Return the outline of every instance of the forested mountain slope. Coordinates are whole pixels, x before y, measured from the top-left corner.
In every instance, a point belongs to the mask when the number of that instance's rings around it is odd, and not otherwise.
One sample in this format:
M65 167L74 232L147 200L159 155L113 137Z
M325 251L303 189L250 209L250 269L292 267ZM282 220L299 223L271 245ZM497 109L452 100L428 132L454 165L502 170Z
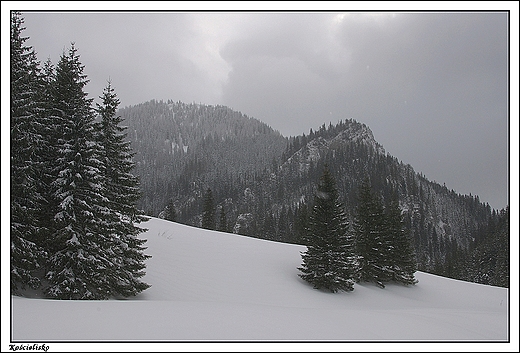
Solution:
M134 159L137 164L135 172L141 179L142 197L140 206L148 214L157 216L171 198L180 200L192 192L194 198L201 197L200 190L203 185L218 180L222 187L232 187L236 178L246 179L273 163L274 159L279 157L286 147L287 139L262 122L223 106L210 106L192 103L152 101L119 110L128 127L129 136L136 154ZM190 198L189 204L195 200Z

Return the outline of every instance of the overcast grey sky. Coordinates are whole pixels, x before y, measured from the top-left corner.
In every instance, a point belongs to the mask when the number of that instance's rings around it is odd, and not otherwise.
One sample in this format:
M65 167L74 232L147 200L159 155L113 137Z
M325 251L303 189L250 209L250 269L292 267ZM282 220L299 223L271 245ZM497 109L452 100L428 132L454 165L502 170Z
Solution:
M256 12L136 13L23 13L29 42L42 62L49 58L56 63L63 51L75 42L90 83L87 89L91 97L98 97L109 78L124 107L155 99L225 105L266 123L286 136L300 135L325 124L351 118L368 125L385 150L427 177L460 193L477 195L492 207L499 209L507 205L508 154L508 13L489 12L449 13L401 13L342 13L333 11L301 13L288 12L260 13Z

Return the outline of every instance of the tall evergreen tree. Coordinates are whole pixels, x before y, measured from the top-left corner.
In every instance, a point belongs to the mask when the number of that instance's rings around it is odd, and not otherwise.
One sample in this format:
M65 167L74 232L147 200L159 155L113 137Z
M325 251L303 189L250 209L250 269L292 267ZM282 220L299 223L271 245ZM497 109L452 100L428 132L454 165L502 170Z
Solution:
M392 279L406 285L418 283L414 276L417 269L417 264L413 244L408 232L405 228L403 216L396 196L386 208L386 233L389 238L391 246L389 250L390 260L390 267L392 274Z
M56 131L56 145L53 150L55 156L53 174L54 180L50 186L55 207L54 214L54 230L47 247L50 254L46 276L49 284L45 292L51 297L61 299L107 299L112 293L110 274L117 270L117 248L113 246L112 222L107 217L111 213L105 193L105 173L100 145L96 142L94 126L94 115L91 106L92 101L83 90L88 81L83 73L84 68L80 61L74 43L68 53L63 53L56 67L56 76L53 93L53 117L60 127Z
M23 289L27 286L37 288L40 284L40 278L34 273L44 264L46 253L42 246L42 226L39 221L38 214L44 202L39 176L39 172L42 167L43 153L46 148L43 127L44 122L40 113L41 107L39 103L40 70L34 49L24 44L29 37L23 37L23 19L19 12L11 12L10 54L11 74L10 80L11 98L10 102L11 174L11 193L10 197L11 211L11 276L11 292L16 293L19 288Z
M206 191L204 198L203 209L202 224L202 228L213 230L217 229L216 228L216 223L215 208L214 201L211 189L209 187Z
M384 210L381 200L373 193L368 179L365 179L360 188L359 195L359 203L357 207L353 226L356 242L356 252L360 256L361 270L360 280L374 282L384 288L384 283L389 281L392 277L391 271L389 238L385 228L386 224Z
M298 269L302 272L299 276L313 285L316 289L323 288L335 293L339 290L352 291L354 284L358 278L358 259L354 251L354 240L348 229L348 222L342 205L338 200L338 194L335 182L326 165L314 198L315 204L309 222L309 228L306 241L307 251L302 254L303 265Z
M97 112L100 118L98 137L102 150L102 160L104 168L104 195L107 199L107 207L112 212L104 218L112 223L106 228L112 233L111 240L115 243L109 246L115 254L116 270L108 274L111 281L111 288L114 293L125 296L136 295L150 286L138 280L144 275L145 260L151 256L143 254L145 241L137 236L146 230L135 225L146 219L137 209L136 204L140 196L139 189L139 181L131 172L134 167L134 163L132 159L133 153L130 146L130 141L126 141L126 127L121 127L122 119L116 114L120 102L109 82L101 97L101 104L97 104Z

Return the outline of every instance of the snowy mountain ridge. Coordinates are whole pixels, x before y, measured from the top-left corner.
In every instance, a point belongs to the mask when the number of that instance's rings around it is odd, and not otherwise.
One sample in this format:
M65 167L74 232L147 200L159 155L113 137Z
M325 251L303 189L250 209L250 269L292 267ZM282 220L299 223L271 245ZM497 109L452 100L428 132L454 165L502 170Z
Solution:
M295 162L300 165L299 172L308 172L311 162L316 163L319 159L324 157L329 150L333 151L346 143L361 143L368 146L378 153L384 155L386 154L384 148L375 139L371 130L366 125L351 121L348 121L345 126L338 134L328 138L320 136L308 142L285 161L280 167L281 170L287 165Z
M386 153L384 149L375 139L373 133L369 127L364 124L356 123L351 123L346 125L346 128L340 132L337 136L333 138L330 142L331 147L334 148L334 143L339 143L351 141L354 142L362 142L370 146L380 154L385 155Z

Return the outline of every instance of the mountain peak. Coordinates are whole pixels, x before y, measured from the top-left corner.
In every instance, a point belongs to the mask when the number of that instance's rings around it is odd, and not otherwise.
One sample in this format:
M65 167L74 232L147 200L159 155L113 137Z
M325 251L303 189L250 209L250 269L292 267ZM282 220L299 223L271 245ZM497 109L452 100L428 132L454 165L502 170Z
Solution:
M377 152L384 155L385 151L383 147L376 141L372 132L370 128L364 124L351 120L344 124L343 123L344 128L334 137L330 140L330 144L345 142L362 142L372 147Z
M326 130L324 125L316 132L310 134L308 139L301 136L294 138L300 141L301 147L288 157L284 164L299 163L299 171L304 172L309 170L310 164L316 162L330 151L336 150L350 143L363 144L367 146L377 153L385 156L385 150L375 139L372 132L369 127L354 120L348 120L345 122L341 121L336 126L330 125Z

